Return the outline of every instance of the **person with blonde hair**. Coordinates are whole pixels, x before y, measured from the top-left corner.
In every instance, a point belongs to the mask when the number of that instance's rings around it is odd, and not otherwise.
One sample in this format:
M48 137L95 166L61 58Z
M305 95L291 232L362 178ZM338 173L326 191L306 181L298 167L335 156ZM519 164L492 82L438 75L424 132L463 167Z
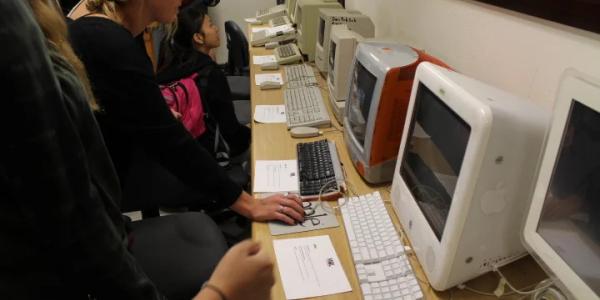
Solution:
M200 146L172 114L163 98L153 72L150 60L143 49L135 39L150 22L170 23L176 20L180 0L87 0L87 8L91 14L81 17L70 24L69 28L72 42L77 53L86 66L94 92L102 111L97 117L123 187L126 191L130 178L137 176L132 169L135 151L140 152L161 165L182 182L200 192L212 195L212 199L203 204L195 203L184 203L189 205L198 205L204 209L230 208L249 219L256 221L278 220L290 224L303 221L304 214L299 196L278 194L259 200L254 198L233 182L206 149ZM173 206L169 199L161 199L161 205Z
M185 224L191 221L206 227L212 225L212 231L219 234L215 225L203 214L189 213L137 222L129 232L119 210L120 187L112 164L92 112L95 104L85 80L85 70L72 51L67 41L64 21L50 1L41 0L0 1L0 43L4 44L0 64L1 71L7 77L0 83L5 92L0 129L3 140L2 155L0 159L0 252L0 299L167 299L188 299L195 295L197 300L222 299L267 299L273 282L272 261L256 242L244 241L229 250L215 268L211 265L205 267L208 271L206 278L196 278L193 284L188 282L166 291L159 288L156 281L145 274L146 265L135 259L143 251L156 252L159 245L175 247L186 244L177 255L198 255L205 247L219 247L225 252L224 241L198 235ZM133 255L130 251L140 242L148 246ZM183 279L166 266L163 272L170 272L174 280ZM167 254L155 257L167 264L171 261ZM150 237L140 237L138 233L145 230L152 232ZM153 244L147 241L154 236ZM199 267L190 262L189 267Z

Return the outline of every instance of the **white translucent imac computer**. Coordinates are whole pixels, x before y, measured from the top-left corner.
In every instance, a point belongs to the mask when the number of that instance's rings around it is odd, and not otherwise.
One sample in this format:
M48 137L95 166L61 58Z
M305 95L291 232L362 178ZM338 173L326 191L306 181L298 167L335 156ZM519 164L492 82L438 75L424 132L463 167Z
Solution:
M307 55L308 61L314 61L315 51L315 45L317 36L317 32L319 15L319 9L324 8L342 8L341 4L336 1L338 0L296 0L295 18L294 20L297 26L298 45L303 54Z
M328 72L328 62L331 30L332 26L342 24L347 24L349 29L359 34L364 37L374 37L374 25L369 17L357 11L341 9L320 9L319 24L318 23L317 39L315 47L315 62L319 71L324 74Z
M327 79L329 90L329 100L336 119L342 124L345 111L345 103L348 92L349 73L357 44L365 38L362 35L349 29L346 23L341 25L334 25L331 27L329 52L327 65L328 65Z
M530 201L550 114L532 103L462 75L428 63L421 63L417 70L393 181L391 195L393 207L432 287L437 290L445 290L512 261L526 253L520 238L525 213Z
M600 299L600 81L570 69L563 76L554 108L552 124L549 133L533 197L524 228L524 243L532 255L550 275L560 291L553 288L554 299Z
M417 65L422 61L431 61L446 67L444 63L422 52L396 42L366 41L358 45L349 75L351 75L344 119L344 129L345 142L353 164L363 179L370 183L379 183L388 182L392 180L405 119L411 92L412 84Z

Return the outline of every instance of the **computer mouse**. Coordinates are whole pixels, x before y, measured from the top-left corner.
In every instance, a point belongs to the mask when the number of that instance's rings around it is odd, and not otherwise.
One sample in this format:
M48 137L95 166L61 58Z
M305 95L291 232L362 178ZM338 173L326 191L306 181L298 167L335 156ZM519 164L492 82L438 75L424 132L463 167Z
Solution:
M259 87L261 90L276 89L282 88L280 87L283 85L279 82L275 81L265 81L260 83Z
M300 127L295 127L290 129L290 133L293 138L305 138L318 136L321 134L319 129L314 127L306 127L302 126Z
M261 70L278 70L279 68L279 64L276 62L268 62L260 65Z

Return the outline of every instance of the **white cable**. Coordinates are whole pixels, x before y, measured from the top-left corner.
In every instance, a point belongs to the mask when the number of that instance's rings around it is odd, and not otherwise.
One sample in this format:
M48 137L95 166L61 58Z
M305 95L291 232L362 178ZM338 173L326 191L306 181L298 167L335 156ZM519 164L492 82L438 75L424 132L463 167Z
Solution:
M481 291L470 287L465 284L460 284L456 287L462 290L464 290L477 294L481 295L490 296L498 298L515 294L515 292L511 292L498 296L496 294L488 292Z
M520 295L530 295L546 289L552 286L553 282L552 280L548 281L548 283L547 284L529 291L522 291L514 287L507 279L504 275L495 264L492 267L495 272L503 279L508 287L516 293Z

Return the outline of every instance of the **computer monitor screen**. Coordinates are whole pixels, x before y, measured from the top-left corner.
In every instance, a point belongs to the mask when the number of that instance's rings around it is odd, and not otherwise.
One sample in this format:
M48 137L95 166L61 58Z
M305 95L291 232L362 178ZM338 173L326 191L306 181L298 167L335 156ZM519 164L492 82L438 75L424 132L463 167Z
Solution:
M336 52L337 44L333 41L330 42L330 43L328 59L329 68L330 72L328 72L329 80L335 89L335 72L332 71L335 70L335 64Z
M538 233L548 244L564 261L596 294L600 294L600 240L600 113L574 99L572 101L553 170L545 197L537 229Z
M359 143L363 148L366 134L366 128L374 89L377 79L375 75L370 72L358 61L356 61L350 89L350 92L347 105L349 110L348 118L351 131Z
M319 18L318 38L317 40L319 44L319 46L323 47L325 31L325 19L322 17Z
M426 86L420 82L415 100L415 104L408 134L407 144L400 169L401 176L436 236L441 240L450 207L471 131L471 127L444 103Z

